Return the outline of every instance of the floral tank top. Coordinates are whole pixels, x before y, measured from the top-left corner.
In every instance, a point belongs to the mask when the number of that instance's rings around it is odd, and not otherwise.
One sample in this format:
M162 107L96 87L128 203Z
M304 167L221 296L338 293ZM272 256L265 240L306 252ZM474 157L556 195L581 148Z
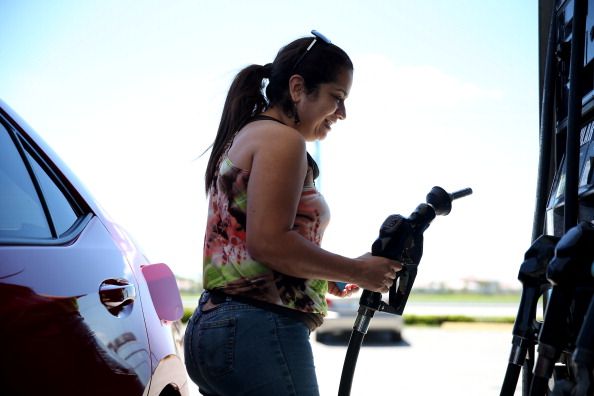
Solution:
M209 191L209 206L204 245L203 282L205 289L210 290L217 289L229 295L239 295L307 313L311 313L325 316L327 312L326 294L328 289L327 281L292 277L275 271L252 258L247 251L246 232L247 187L249 182L250 172L235 167L225 154L220 164L216 181ZM313 183L313 171L310 165L303 188L293 229L305 238L319 246L325 229L329 221L329 209L322 195L318 192Z

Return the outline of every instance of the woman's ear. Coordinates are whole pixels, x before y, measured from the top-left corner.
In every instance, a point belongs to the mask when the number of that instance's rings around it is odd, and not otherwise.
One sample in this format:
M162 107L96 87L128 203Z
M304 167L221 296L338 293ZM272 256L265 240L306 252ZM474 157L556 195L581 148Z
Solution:
M295 74L290 77L289 82L289 91L291 98L294 103L298 103L302 95L305 91L304 80L301 75Z

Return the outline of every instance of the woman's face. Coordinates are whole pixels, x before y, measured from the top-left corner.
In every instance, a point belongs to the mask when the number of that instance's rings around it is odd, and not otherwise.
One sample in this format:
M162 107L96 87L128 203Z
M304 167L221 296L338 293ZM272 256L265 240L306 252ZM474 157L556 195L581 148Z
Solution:
M342 120L346 118L346 114L345 101L351 89L353 74L353 70L344 70L339 73L334 82L321 84L316 92L309 94L302 93L301 99L297 104L297 109L301 123L296 127L304 136L307 141L323 140L331 129L332 125L338 120Z

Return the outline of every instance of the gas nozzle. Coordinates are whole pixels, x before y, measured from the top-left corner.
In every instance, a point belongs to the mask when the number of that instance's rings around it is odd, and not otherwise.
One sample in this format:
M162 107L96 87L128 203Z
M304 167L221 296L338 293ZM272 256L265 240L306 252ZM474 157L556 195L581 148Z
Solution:
M417 274L417 268L423 252L423 233L437 215L446 215L451 211L451 201L471 194L472 190L468 188L449 194L440 187L435 186L426 197L426 202L419 205L408 218L396 214L388 216L380 228L379 236L372 244L372 254L399 261L402 265L389 290L389 303L382 301L382 294L365 289L361 294L358 313L349 342L339 389L339 396L349 395L356 361L363 338L367 332L371 319L377 310L396 315L402 315Z
M473 193L472 188L467 188L451 193L450 194L452 200L458 199L472 194Z
M426 198L426 202L435 210L435 215L446 215L450 213L452 207L451 204L453 200L461 198L472 194L472 188L466 188L452 193L448 193L442 188L438 186L434 186L428 194Z

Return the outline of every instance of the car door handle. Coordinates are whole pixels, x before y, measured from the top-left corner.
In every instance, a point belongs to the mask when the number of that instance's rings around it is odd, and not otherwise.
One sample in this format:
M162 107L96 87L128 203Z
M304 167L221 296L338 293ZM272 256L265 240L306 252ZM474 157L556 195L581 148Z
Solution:
M135 301L136 295L135 286L124 279L108 279L101 284L99 292L101 301L108 309L121 308L130 304Z

